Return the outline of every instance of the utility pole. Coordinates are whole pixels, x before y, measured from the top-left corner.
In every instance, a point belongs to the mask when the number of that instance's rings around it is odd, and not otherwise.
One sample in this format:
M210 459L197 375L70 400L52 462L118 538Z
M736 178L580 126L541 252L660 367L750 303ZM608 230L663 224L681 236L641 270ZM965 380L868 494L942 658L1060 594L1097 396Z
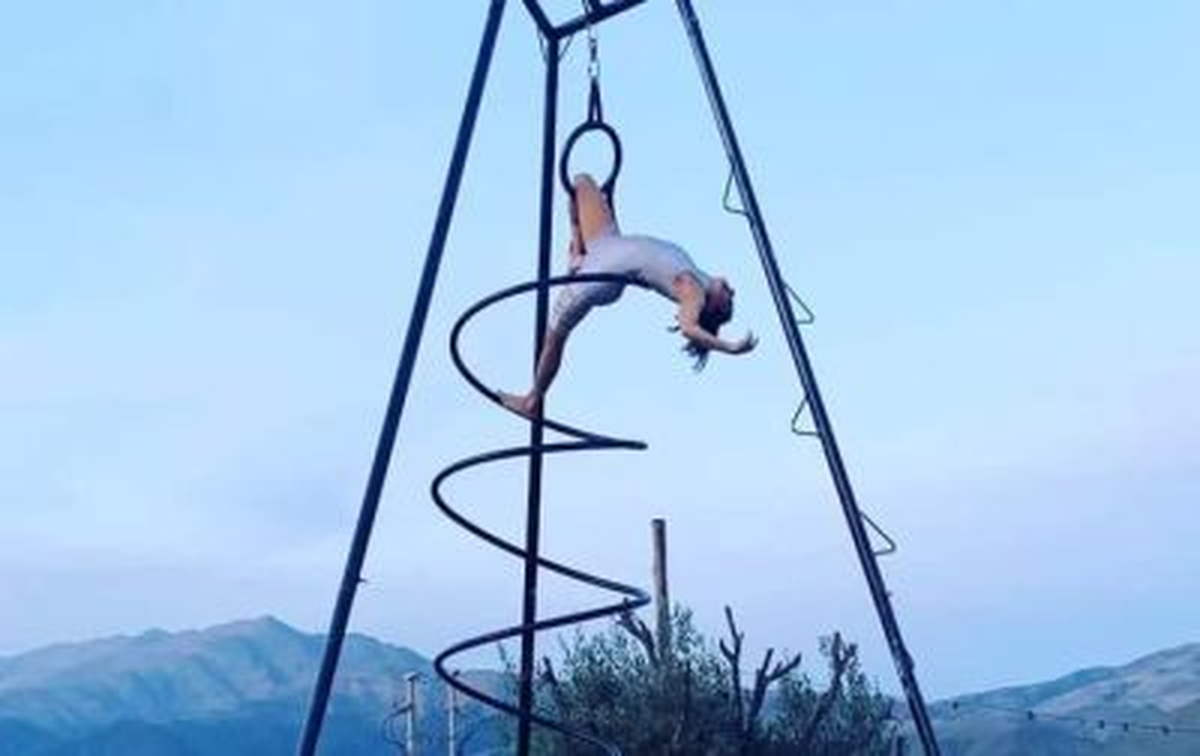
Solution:
M420 676L418 672L410 672L405 675L407 694L407 701L404 709L406 718L406 756L416 756L416 730L417 708L416 683Z
M457 719L460 705L457 688L452 685L447 685L447 750L448 756L458 756L458 748ZM458 678L460 673L456 670L453 677Z
M653 568L653 585L656 614L656 638L661 660L669 659L672 631L667 572L666 523L664 518L653 518L652 524Z

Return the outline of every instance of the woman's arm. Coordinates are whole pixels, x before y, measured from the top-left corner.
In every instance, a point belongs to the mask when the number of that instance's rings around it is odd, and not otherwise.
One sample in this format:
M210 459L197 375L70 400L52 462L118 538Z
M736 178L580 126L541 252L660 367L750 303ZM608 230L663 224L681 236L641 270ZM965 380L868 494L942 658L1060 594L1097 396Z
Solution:
M757 343L757 339L751 331L735 342L725 340L706 331L695 322L687 323L681 319L680 324L680 333L690 341L698 344L706 349L733 355L743 354L753 350Z
M699 320L705 301L704 293L700 286L692 280L690 276L681 276L681 280L676 282L675 287L679 307L677 317L680 333L690 341L706 349L733 355L742 354L753 350L758 340L749 332L742 338L735 342L727 341L708 331L700 325Z

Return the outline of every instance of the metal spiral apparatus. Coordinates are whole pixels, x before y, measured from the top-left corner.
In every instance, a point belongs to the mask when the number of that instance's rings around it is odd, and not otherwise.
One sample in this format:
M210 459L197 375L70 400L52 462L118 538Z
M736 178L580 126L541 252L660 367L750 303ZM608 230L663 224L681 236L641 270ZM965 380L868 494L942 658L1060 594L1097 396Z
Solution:
M525 549L476 524L451 505L442 491L442 485L450 478L471 468L516 458L527 458L535 455L607 450L644 450L648 446L644 442L607 436L544 417L539 420L530 420L567 437L567 440L497 449L461 459L440 471L431 482L431 495L437 507L456 524L494 547L523 560L528 559ZM613 756L620 756L621 751L611 744L531 711L523 711L509 702L472 687L448 669L448 661L459 654L519 636L529 629L522 623L462 640L443 651L434 659L434 667L444 682L481 703L562 734L594 745ZM650 603L650 595L642 589L605 578L536 554L537 567L578 582L618 595L619 599L594 608L538 620L531 627L537 633L636 610ZM547 278L545 282L531 281L500 290L480 300L463 312L453 327L450 337L451 355L456 369L478 392L503 407L499 394L486 386L467 365L461 354L459 338L467 323L484 310L500 302L538 289L571 283L613 281L646 288L642 283L622 275L597 273Z
M650 603L646 592L542 557L532 536L540 501L540 465L543 454L608 449L644 450L645 443L611 437L539 417L530 431L530 446L501 449L469 457L442 470L432 483L432 495L439 508L456 523L493 546L525 561L526 603L521 624L475 637L452 646L434 660L438 674L453 688L486 705L519 718L518 749L525 756L532 723L597 746L608 754L620 754L617 748L533 713L531 656L536 632L630 611ZM793 308L794 295L783 280L709 51L691 0L675 0L731 170L730 186L736 185L750 229L804 398L793 422L793 431L818 439L926 756L938 756L941 751L876 558L895 546L875 547L858 504L805 346ZM413 373L504 12L505 0L491 0L409 323L331 619L328 636L298 747L298 756L314 756L327 710L363 567ZM556 24L538 0L522 0L540 33L546 66L542 151L542 260L547 256L560 59L564 41L585 28L589 33L591 92L587 122L580 129L602 131L620 148L614 131L600 127L598 72L593 27L641 4L646 0L583 0L583 15ZM529 518L530 552L476 525L449 505L441 491L442 483L451 476L477 466L521 457L530 459ZM523 644L520 704L519 708L462 683L446 672L447 660L462 652L519 635ZM620 599L599 608L546 619L536 618L535 578L542 569L618 595ZM482 395L501 405L500 396L482 383L463 363L457 340L465 323L485 308L501 300L537 289L539 297L539 321L549 287L569 282L615 280L640 285L621 276L589 275L557 278L546 277L497 292L467 310L454 327L450 344L456 368ZM549 428L568 439L545 444L541 432ZM812 422L812 432L802 429L798 420L806 412Z

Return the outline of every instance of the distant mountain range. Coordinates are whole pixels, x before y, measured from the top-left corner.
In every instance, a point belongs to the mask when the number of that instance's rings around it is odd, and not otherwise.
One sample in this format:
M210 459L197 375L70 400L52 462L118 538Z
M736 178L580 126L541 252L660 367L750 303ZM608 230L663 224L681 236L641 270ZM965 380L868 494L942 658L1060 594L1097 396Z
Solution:
M46 648L0 660L0 756L293 756L324 644L320 635L302 633L270 617L178 633L160 631ZM944 756L1195 756L1200 754L1200 643L1156 653L1123 666L1088 669L1045 683L1002 689L931 703L931 713ZM423 753L446 753L446 692L425 658L408 650L353 633L346 640L321 743L321 756L403 753L384 738L405 735L397 707L405 700L405 675L420 674L416 729ZM465 706L457 726L465 754L503 753L494 717L473 706ZM500 672L469 672L493 692L506 685Z
M139 635L54 646L0 660L0 756L291 756L294 752L325 643L320 635L302 633L270 617L175 634L156 630ZM445 752L445 690L426 659L411 651L353 633L346 638L321 742L321 755L340 756L396 752L384 735L404 737L404 720L396 716L398 707L406 701L405 675L419 674L416 732L427 748ZM486 746L479 709L465 707L458 731ZM488 686L500 685L498 673L480 672Z
M931 708L940 743L948 756L1200 756L1200 644L1191 644L1149 655L1123 666L1085 669L1045 683L1000 689L935 703Z

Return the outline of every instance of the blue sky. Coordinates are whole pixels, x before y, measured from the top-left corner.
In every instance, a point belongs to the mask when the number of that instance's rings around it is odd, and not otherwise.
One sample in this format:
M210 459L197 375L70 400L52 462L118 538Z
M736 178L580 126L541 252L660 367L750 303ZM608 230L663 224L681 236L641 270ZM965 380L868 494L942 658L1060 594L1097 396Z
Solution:
M883 566L920 680L932 698L1038 679L1200 639L1194 537L1200 488L1200 347L1193 297L1200 275L1200 108L1194 95L1200 8L1186 2L761 2L697 4L783 271L817 314L806 340L860 502L901 544ZM0 13L0 496L0 654L104 634L193 627L269 612L310 631L326 627L435 212L486 3L116 1L16 4ZM606 115L621 131L627 155L618 200L623 228L673 238L739 289L733 332L752 327L762 344L750 358L717 358L697 376L678 352L669 304L635 290L578 329L551 410L600 431L646 439L649 452L554 460L547 475L545 548L623 580L648 582L650 518L668 519L673 593L716 635L724 603L733 604L752 643L815 653L817 635L839 628L861 644L867 670L889 689L895 678L818 447L788 432L799 389L745 224L720 209L727 167L673 3L652 0L601 30ZM506 18L352 627L431 654L451 641L519 617L520 567L470 541L437 515L426 492L433 473L458 457L524 439L523 425L477 398L451 368L445 342L450 323L474 299L534 273L542 61L530 21L514 0ZM466 334L469 360L493 385L519 388L529 375L532 311L522 302L501 308ZM523 472L518 466L463 477L451 489L479 517L514 535L522 531ZM585 45L577 39L563 62L562 133L585 114ZM573 606L587 595L548 579L545 607Z

